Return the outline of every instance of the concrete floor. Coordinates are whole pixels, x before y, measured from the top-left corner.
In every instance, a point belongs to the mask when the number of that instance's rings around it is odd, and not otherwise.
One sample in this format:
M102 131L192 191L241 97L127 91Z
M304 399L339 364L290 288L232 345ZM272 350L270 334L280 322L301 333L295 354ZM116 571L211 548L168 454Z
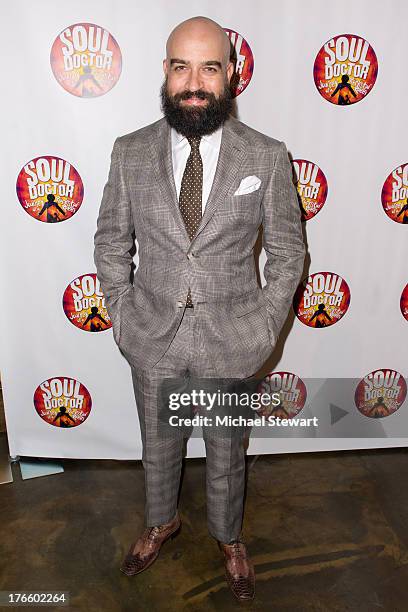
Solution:
M119 571L120 562L143 525L144 487L143 469L140 462L63 460L65 473L22 481L17 464L13 465L14 483L1 486L0 590L64 590L70 592L71 604L68 609L89 612L229 611L238 608L226 585L221 555L214 540L207 534L205 496L205 459L188 459L185 466L180 504L183 527L177 538L165 544L156 563L142 574L129 578ZM249 471L244 533L257 574L256 599L249 609L267 611L362 611L405 612L408 608L408 457L405 449L261 456Z

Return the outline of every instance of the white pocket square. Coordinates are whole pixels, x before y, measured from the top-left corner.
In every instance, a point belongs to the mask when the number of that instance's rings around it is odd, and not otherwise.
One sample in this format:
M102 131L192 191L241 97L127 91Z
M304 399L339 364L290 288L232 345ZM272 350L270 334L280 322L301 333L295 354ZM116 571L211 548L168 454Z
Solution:
M248 176L242 179L238 188L233 195L241 195L249 193L256 190L260 187L262 181L256 176L252 175L253 176Z

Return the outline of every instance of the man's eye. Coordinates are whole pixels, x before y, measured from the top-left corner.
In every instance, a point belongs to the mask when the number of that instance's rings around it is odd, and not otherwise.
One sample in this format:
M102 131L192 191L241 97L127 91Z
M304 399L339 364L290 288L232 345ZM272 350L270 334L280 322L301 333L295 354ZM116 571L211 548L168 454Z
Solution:
M214 72L216 72L216 69L215 68L211 66L207 66L206 69L206 70Z
M177 72L179 69L183 69L185 67L183 66L176 66L175 69Z

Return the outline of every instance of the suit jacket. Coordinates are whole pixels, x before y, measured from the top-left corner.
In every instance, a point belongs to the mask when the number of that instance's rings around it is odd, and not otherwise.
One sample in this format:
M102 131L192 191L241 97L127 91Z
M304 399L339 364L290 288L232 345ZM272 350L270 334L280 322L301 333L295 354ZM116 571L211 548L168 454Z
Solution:
M130 365L146 369L155 365L167 349L180 322L189 285L194 304L201 304L206 342L219 376L244 378L257 370L273 351L303 270L305 252L301 224L301 215L285 143L258 132L231 116L224 124L216 173L206 206L196 235L190 243L178 203L172 168L170 128L165 118L116 139L114 143L108 180L104 188L94 239L94 259L98 276L112 323L114 339ZM261 222L263 226L263 244L267 259L264 269L266 284L262 289L258 286L253 249ZM242 179L252 174L262 180L260 189L241 195L234 195ZM139 262L132 285L130 281L132 258L129 252L133 244L133 231L137 239Z

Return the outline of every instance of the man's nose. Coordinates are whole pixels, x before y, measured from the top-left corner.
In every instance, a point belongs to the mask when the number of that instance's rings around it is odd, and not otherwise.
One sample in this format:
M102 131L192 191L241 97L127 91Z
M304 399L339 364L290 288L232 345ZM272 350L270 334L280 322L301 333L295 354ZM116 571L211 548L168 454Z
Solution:
M194 92L197 90L201 89L202 84L199 72L197 71L192 70L190 73L188 81L187 86L189 90Z

